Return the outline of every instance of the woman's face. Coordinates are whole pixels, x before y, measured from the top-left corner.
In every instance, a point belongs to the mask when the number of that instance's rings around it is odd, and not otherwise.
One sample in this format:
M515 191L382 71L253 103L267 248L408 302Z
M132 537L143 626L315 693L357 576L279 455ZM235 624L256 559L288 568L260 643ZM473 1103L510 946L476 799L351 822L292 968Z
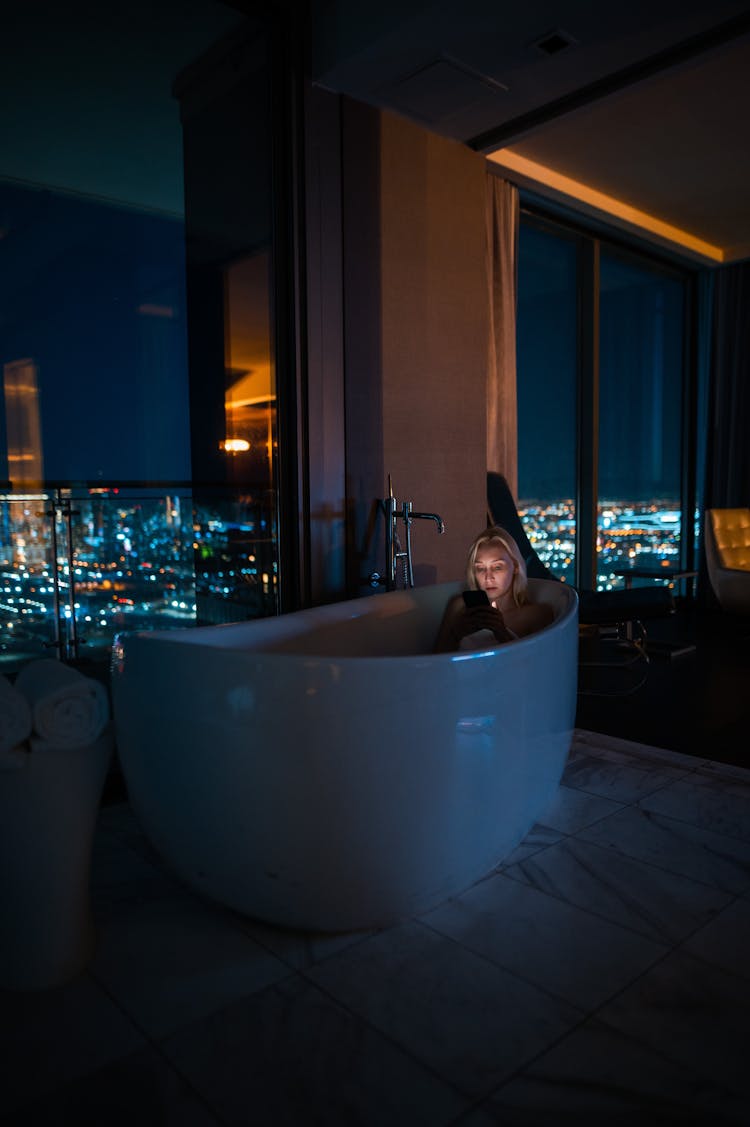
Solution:
M478 587L485 591L491 603L497 605L500 599L511 590L515 573L515 563L509 552L499 543L492 543L479 548L475 560L475 578Z

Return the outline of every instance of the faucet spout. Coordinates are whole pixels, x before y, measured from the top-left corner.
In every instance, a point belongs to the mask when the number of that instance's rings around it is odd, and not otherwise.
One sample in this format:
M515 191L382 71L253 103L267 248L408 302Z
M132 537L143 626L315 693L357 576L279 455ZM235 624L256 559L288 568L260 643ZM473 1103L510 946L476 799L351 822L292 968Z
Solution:
M412 512L410 513L411 519L422 519L431 520L435 522L437 526L437 530L439 534L443 534L445 530L445 525L443 519L438 514L432 513Z

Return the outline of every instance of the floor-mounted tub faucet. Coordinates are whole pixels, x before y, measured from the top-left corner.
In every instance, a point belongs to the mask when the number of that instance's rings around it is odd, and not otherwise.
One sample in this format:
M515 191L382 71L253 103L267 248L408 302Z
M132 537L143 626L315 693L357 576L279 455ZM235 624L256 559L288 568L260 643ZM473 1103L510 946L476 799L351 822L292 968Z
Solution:
M414 512L412 501L397 502L393 492L391 475L388 474L388 495L382 502L385 518L385 545L386 565L385 590L394 590L397 586L399 563L403 564L403 587L414 587L411 547L411 526L413 521L417 519L433 520L436 524L438 533L442 534L445 530L444 521L437 513ZM400 518L404 522L405 542L403 546L398 535L397 523ZM370 576L371 586L377 586L381 581L376 572Z
M432 520L436 523L438 532L439 534L443 534L445 530L444 520L437 514L410 511L410 519L419 519Z

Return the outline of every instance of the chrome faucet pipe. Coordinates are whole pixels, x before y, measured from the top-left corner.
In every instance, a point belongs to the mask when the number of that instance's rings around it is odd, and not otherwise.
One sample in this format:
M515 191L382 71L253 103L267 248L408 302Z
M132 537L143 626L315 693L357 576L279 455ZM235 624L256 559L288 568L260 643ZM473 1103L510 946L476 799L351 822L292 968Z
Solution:
M410 588L414 588L414 584L411 549L411 532L412 502L406 501L402 503L402 518L404 522L406 538L405 559L406 583Z
M396 579L397 550L401 545L397 545L396 524L397 515L396 500L393 494L390 475L388 476L389 496L383 499L382 503L385 517L385 561L386 567L385 572L386 590L394 590Z
M432 513L412 512L410 514L410 519L422 519L431 520L435 522L437 526L437 530L439 534L443 534L445 531L445 525L443 520L438 514Z
M386 590L393 590L397 587L398 567L399 562L403 562L405 586L414 587L414 582L411 545L411 526L414 519L424 519L434 521L440 534L444 532L445 526L441 517L435 513L414 512L412 501L397 502L393 492L391 475L388 474L388 496L381 501L385 518L385 582ZM405 544L402 548L397 531L397 524L399 517L403 520L405 531Z

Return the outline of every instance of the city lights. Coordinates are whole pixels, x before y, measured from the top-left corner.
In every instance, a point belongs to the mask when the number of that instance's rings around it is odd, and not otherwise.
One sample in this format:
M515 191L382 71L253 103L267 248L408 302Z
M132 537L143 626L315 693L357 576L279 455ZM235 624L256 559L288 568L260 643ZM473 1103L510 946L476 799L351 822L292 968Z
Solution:
M0 655L47 653L60 628L69 642L75 626L82 654L110 648L117 632L260 617L277 611L278 587L275 496L267 491L242 503L218 502L209 508L188 497L149 496L130 499L93 491L65 506L58 503L57 560L53 560L52 503L41 496L32 507L9 494L0 498ZM627 566L665 567L679 561L681 525L679 503L672 497L642 502L606 499L599 509L597 586L602 590L624 586L624 579L613 572ZM524 500L518 506L527 534L540 558L558 578L575 583L576 513L573 500ZM67 539L61 513L70 512L73 559L67 559Z
M269 530L275 526L275 496L265 489L257 502L248 497L241 503L219 500L211 509L188 498L153 496L127 499L112 496L116 491L92 490L84 496L54 502L41 495L32 508L10 493L0 497L0 656L47 654L59 631L64 646L82 646L81 655L108 649L119 631L190 625L201 621L228 621L272 614L276 609L276 540ZM263 564L248 568L247 560ZM196 574L196 558L202 566Z
M597 588L609 590L624 586L624 577L614 575L615 570L630 566L666 566L679 561L681 520L679 502L674 499L655 499L645 502L608 501L600 503L597 536ZM519 511L530 541L543 563L559 578L571 583L575 582L576 518L574 501L569 499L552 502L529 501L519 502Z

